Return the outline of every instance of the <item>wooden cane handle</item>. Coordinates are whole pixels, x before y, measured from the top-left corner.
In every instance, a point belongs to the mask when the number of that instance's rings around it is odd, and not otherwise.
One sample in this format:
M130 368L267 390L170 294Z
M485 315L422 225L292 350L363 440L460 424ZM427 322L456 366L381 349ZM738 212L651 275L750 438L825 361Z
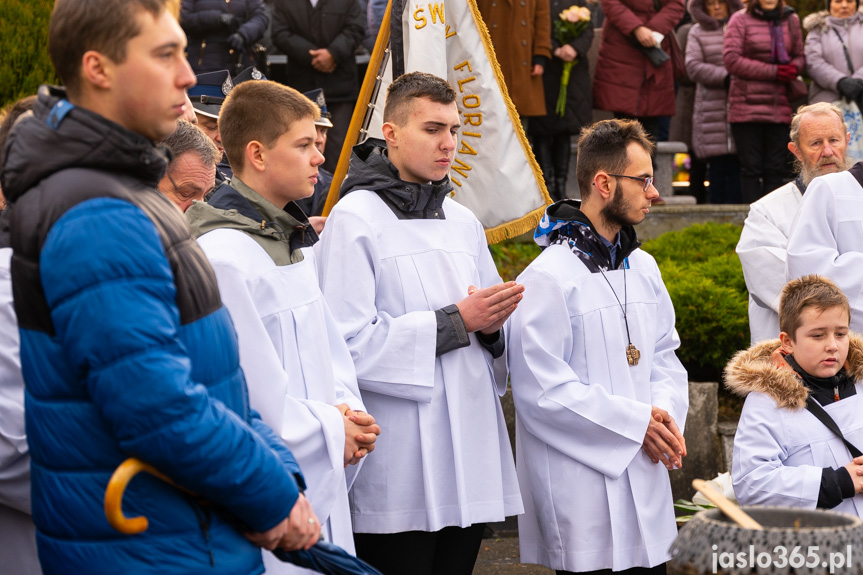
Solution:
M129 458L119 465L110 478L106 491L104 501L104 508L106 517L110 525L119 532L130 535L138 534L148 530L148 519L143 516L129 518L124 515L122 509L122 499L126 488L131 480L140 472L146 472L171 485L175 485L172 480L150 465L135 458Z
M740 507L728 499L711 485L702 479L693 479L692 484L693 488L700 492L719 509L727 516L740 526L747 529L758 530L763 530L763 527L749 515L743 511Z

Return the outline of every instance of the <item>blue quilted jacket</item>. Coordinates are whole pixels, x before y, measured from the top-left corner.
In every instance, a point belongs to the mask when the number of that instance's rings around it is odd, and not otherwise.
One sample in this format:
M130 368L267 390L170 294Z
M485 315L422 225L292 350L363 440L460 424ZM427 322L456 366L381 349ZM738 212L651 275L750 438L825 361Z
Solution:
M247 574L263 572L260 550L249 543L240 532L268 530L288 515L298 496L299 468L281 441L250 411L233 325L219 298L215 277L179 211L154 189L168 162L164 152L145 139L89 111L71 106L60 89L41 88L34 113L18 122L9 139L1 186L7 197L15 306L20 326L22 367L26 384L26 424L32 462L32 498L40 560L45 574L190 573ZM107 481L116 466L131 455L143 459L209 503L203 503L150 476L140 475L131 482L124 499L124 513L149 517L150 527L143 535L125 536L109 527L102 508Z

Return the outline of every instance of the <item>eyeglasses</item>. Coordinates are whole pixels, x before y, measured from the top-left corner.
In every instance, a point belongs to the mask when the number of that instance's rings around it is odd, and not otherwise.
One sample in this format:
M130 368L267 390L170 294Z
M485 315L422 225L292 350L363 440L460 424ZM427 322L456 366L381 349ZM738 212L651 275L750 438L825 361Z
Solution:
M655 181L653 176L641 177L625 175L617 174L611 174L607 174L614 177L625 178L641 182L643 185L643 192L647 192L650 187Z
M215 186L206 191L202 194L200 194L200 190L192 188L180 188L173 179L169 172L167 177L174 189L175 194L182 200L188 200L197 197L204 197L215 189Z

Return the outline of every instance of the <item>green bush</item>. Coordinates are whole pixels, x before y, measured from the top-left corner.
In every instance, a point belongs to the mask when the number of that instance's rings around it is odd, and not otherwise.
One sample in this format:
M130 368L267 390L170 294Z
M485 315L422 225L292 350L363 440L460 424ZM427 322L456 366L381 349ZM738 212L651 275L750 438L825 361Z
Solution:
M748 297L739 260L734 252L742 228L729 224L696 224L678 232L669 232L645 243L644 249L656 258L675 309L677 330L682 340L678 355L693 380L719 381L722 369L733 354L749 346Z
M58 83L48 53L48 25L54 0L1 0L0 5L0 71L0 108L26 95L35 94L39 85L45 83Z
M513 281L526 268L529 263L538 256L541 250L537 244L533 242L525 242L514 240L510 240L490 246L493 258L497 267L499 273L504 281Z

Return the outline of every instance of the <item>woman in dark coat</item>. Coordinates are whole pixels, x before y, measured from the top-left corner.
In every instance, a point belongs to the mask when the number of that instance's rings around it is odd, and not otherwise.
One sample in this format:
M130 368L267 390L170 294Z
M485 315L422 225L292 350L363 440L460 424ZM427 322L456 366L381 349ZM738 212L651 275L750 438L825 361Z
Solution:
M568 44L562 46L552 37L553 57L543 75L546 115L530 119L528 129L533 141L533 151L542 170L546 185L553 201L566 198L566 184L571 152L571 134L579 134L582 127L590 124L592 116L592 104L591 81L587 55L594 35L594 25L592 21L579 37ZM564 62L575 60L579 62L572 68L568 85L565 111L562 119L555 111ZM593 7L582 0L550 0L551 23L558 18L561 12L573 5Z
M196 74L220 70L229 70L232 75L249 66L254 65L250 48L260 41L269 27L269 16L268 11L262 0L181 0L180 23L188 38L188 51L187 58Z
M601 0L605 20L593 86L594 103L597 108L613 112L618 117L634 117L640 120L652 138L656 138L659 126L659 117L675 115L674 71L671 59L654 68L637 45L651 46L653 32L658 32L664 36L661 47L667 54L671 54L671 35L684 14L684 0Z

